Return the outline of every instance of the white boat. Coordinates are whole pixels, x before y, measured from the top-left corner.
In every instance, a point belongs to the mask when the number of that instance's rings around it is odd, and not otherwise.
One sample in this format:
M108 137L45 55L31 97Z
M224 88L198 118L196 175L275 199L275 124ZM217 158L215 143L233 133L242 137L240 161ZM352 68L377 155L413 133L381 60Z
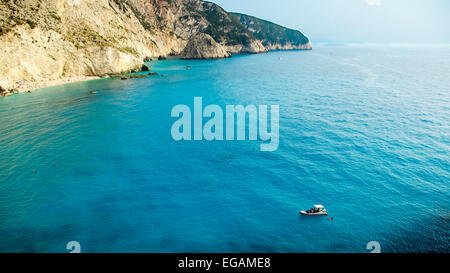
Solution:
M301 216L302 215L311 216L315 216L328 215L327 210L323 207L325 206L319 205L314 205L314 207L309 210L305 211L300 211Z

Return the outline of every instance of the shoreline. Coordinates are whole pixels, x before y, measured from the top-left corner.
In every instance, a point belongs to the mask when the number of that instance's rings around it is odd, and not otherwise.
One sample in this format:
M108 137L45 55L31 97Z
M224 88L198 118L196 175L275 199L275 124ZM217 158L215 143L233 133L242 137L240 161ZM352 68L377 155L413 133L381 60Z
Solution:
M35 90L47 87L62 85L69 83L79 82L99 79L103 77L95 76L79 76L75 77L70 77L52 80L37 81L23 82L14 83L14 87L0 95L5 97L20 93L31 92Z
M12 95L26 92L30 93L35 90L39 89L71 83L87 81L114 77L110 75L106 75L104 76L81 76L62 78L53 80L33 81L25 82L23 81L14 83L12 87L6 90L0 89L0 97L7 97ZM313 49L269 49L266 53L281 51L309 51ZM181 59L179 55L173 56L167 56L163 59L157 60L155 61L176 60ZM238 54L232 54L235 56L254 55L250 53L236 53ZM126 73L121 73L115 76L128 74Z

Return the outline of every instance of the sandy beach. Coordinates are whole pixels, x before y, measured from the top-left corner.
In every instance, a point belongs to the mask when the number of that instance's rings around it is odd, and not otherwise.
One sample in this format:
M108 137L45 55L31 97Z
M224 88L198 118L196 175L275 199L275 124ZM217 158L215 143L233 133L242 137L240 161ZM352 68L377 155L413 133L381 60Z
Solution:
M101 78L97 76L77 76L79 77L74 77L58 79L54 80L42 81L36 81L18 82L14 84L12 88L15 92L10 92L10 94L27 92L46 87L59 85L76 82L83 81L85 81L99 79Z

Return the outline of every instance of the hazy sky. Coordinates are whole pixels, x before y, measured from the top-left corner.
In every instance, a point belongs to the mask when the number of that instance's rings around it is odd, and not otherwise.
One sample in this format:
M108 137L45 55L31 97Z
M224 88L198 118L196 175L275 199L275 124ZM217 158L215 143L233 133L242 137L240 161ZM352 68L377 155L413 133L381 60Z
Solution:
M288 27L300 30L314 41L362 42L377 43L450 43L450 0L211 0L229 11L240 12L269 20Z

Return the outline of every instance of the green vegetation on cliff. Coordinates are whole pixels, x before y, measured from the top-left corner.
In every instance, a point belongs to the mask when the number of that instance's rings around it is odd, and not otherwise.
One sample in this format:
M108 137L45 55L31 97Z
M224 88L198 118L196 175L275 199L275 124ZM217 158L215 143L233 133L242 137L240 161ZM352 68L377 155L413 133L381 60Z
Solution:
M4 35L10 31L16 26L21 25L28 24L32 29L36 27L40 18L39 16L41 13L41 1L12 0L0 0L0 35ZM49 19L49 24L55 24L54 20L58 20L54 17Z
M251 32L246 29L239 21L217 5L209 2L203 2L203 10L201 14L210 24L204 32L212 36L217 42L222 43L228 45L234 45L243 44L244 46L248 46L253 38L255 39Z
M282 47L289 45L296 47L300 47L309 43L309 39L298 30L289 29L271 22L247 15L238 13L229 13L237 20L258 39L261 40L264 46L269 48L278 45Z

